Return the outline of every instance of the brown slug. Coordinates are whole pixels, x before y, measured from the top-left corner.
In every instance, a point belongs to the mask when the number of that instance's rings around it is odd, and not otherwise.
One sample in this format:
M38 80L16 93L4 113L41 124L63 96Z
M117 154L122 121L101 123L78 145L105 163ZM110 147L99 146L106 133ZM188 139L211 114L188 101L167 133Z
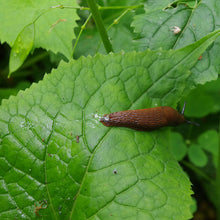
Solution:
M114 126L119 127L126 127L141 131L151 131L162 127L169 126L176 126L183 123L189 123L194 124L198 126L199 124L189 121L185 119L183 114L185 109L185 103L184 102L184 106L182 112L180 113L171 107L167 106L157 107L145 109L132 110L113 112L115 113L105 114L100 120L105 126L110 127Z

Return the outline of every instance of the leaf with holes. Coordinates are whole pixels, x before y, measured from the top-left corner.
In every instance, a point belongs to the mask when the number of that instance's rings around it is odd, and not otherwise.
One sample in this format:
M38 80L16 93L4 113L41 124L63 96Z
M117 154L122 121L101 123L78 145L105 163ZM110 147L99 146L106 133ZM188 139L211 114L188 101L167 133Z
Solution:
M190 70L196 62L199 55L219 36L219 32L214 32L195 43L182 49L174 51L151 51L113 54L84 58L68 63L62 63L52 74L45 76L44 80L8 100L4 100L0 108L0 188L1 196L0 219L34 219L40 217L44 219L106 219L110 218L119 219L125 218L154 219L162 219L166 215L166 219L187 219L191 218L190 206L192 202L190 195L192 194L190 181L168 149L169 144L167 140L168 133L166 128L152 132L140 132L125 128L107 128L98 121L101 114L120 110L152 107L156 105L175 105L182 95L182 91L187 89L186 79L190 76Z

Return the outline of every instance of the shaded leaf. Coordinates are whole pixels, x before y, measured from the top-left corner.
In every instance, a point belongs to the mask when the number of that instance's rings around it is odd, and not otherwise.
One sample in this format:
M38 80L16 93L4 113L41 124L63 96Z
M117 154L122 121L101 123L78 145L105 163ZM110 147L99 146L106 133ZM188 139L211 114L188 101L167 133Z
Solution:
M26 81L22 81L15 86L17 87L11 88L1 88L0 91L0 100L4 99L9 98L10 95L15 95L20 91L18 90L23 90L30 86L30 83Z
M180 161L181 160L186 156L187 152L187 148L182 136L178 133L177 132L173 132L170 135L171 144L170 142L171 147L171 150L174 155L176 159L176 160Z
M189 146L188 154L189 158L192 163L199 167L203 167L207 164L208 160L208 159L205 153L201 148L200 145L193 144Z
M202 148L208 152L210 152L211 153L213 157L213 161L216 168L217 168L218 158L218 135L217 131L213 130L209 130L203 133L199 136L198 141L201 147Z
M184 97L182 103L187 100L187 105L191 107L190 108L186 108L185 115L189 117L203 117L208 115L209 114L218 113L220 110L220 102L219 104L220 96L220 79L217 80L212 82L209 82L204 85L198 86L195 90L191 91L189 95L186 97Z

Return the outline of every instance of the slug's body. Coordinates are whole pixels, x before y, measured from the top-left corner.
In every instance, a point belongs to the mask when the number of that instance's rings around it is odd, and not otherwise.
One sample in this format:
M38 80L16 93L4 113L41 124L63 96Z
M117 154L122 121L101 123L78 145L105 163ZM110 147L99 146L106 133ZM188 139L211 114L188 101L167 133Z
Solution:
M158 107L145 109L133 110L121 111L108 114L105 114L100 120L103 124L104 125L110 127L110 126L125 127L131 128L136 130L145 131L151 131L162 127L169 126L176 126L185 122L192 123L190 122L185 120L183 114L185 106L185 104L182 113L180 113L171 107L166 106L162 107Z

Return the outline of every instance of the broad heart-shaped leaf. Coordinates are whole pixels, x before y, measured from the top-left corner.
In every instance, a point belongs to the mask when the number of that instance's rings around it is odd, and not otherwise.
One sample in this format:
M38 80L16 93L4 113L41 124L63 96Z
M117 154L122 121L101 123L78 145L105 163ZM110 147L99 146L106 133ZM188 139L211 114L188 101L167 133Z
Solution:
M219 14L220 6L219 1L213 0L198 1L200 2L193 8L189 7L187 3L181 4L177 4L177 8L168 8L165 10L162 6L156 10L151 10L148 8L149 2L147 4L145 14L135 16L132 26L135 28L135 32L140 35L140 39L138 40L139 50L146 50L146 48L155 49L161 48L166 49L178 49L190 44L200 39L211 32L220 27L220 18ZM217 79L220 68L219 49L220 51L220 39L218 39L205 53L201 54L200 60L192 70L192 74L189 83L193 81L193 84L204 84L205 82ZM176 25L182 30L177 34L172 31ZM197 78L199 74L201 77ZM163 0L159 1L164 3Z
M36 19L35 28L35 32L33 49L41 47L42 48L53 51L55 53L62 53L69 59L72 53L72 40L74 37L74 33L73 29L76 24L78 17L75 9L68 9L50 8L53 6L61 5L61 4L69 6L77 6L76 1L67 0L63 1L58 1L42 0L36 1L32 0L24 1L20 1L19 3L15 0L6 1L0 0L0 19L1 23L0 28L0 38L2 43L7 42L11 46L13 45L16 39L19 34L23 30L26 25L33 23ZM40 16L38 20L38 16Z
M190 73L189 69L196 63L198 57L215 39L220 33L214 32L192 45L176 51L152 51L99 55L95 57L81 58L77 61L62 64L42 81L23 92L19 92L17 96L3 102L0 111L0 184L1 199L0 214L0 219L32 219L40 216L44 219L143 219L190 219L191 192L189 180L171 154L168 149L168 133L166 129L152 132L140 132L125 128L107 128L100 123L97 115L114 111L142 107L150 107L160 104L174 105L182 96L181 92L188 86L184 84Z

